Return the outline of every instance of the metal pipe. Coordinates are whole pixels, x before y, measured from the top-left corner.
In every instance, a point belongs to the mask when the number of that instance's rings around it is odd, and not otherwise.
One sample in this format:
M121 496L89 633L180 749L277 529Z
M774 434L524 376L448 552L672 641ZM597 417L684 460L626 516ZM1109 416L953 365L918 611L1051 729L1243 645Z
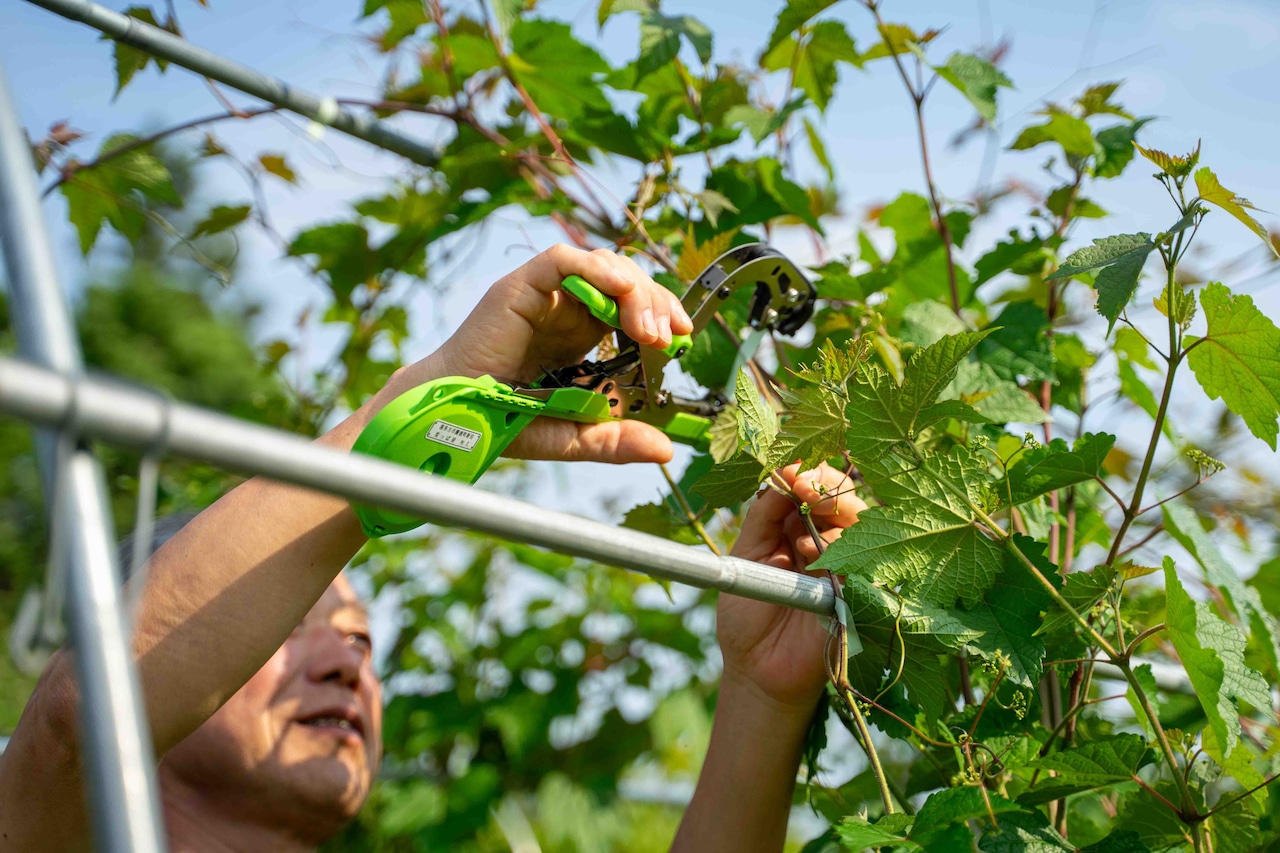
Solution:
M675 581L823 614L832 614L835 601L829 581L730 557L719 557L651 535L547 509L368 456L346 453L316 445L298 436L192 406L172 402L154 393L95 377L73 378L13 359L0 359L0 410L42 424L60 423L71 414L80 433L114 444L137 448L158 448L239 471L263 475L418 516L427 521L487 533Z
M420 165L433 168L439 161L438 150L389 128L381 122L342 109L333 98L321 98L194 45L182 37L86 0L27 0L32 3L72 20L86 24L115 40L318 122L402 156Z
M114 853L158 853L164 848L155 778L154 756L121 602L110 511L105 499L103 471L90 450L76 446L78 436L70 436L64 453L43 455L47 505L54 500L65 510L67 551L65 580L82 706L80 717L86 793L90 802L97 849ZM61 292L37 200L32 159L12 105L4 75L0 71L0 241L5 253L20 351L61 374L76 375L83 363L72 321ZM52 429L65 427L59 419L44 424Z

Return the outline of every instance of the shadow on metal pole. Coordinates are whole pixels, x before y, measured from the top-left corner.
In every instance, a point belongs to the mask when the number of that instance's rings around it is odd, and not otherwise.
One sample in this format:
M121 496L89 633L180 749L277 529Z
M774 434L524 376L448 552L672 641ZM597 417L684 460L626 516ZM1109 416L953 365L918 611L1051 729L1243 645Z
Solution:
M73 412L62 423L56 451L48 433L41 443L40 459L46 504L61 510L51 521L56 536L64 537L65 583L81 703L81 752L86 771L85 780L97 849L114 853L158 853L165 848L159 815L154 756L132 655L128 621L123 610L113 530L101 466L76 433ZM32 154L17 119L4 76L0 71L0 241L8 273L15 329L22 356L70 377L81 373L82 361L75 330L58 282L36 192Z

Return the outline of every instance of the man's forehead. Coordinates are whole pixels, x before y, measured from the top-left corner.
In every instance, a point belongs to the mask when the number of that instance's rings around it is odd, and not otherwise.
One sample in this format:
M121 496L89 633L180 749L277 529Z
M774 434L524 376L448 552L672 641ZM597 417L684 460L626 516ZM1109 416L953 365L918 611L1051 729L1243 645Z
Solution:
M352 586L343 575L339 575L326 591L313 609L312 613L326 616L343 615L356 616L367 621L368 615L367 610Z

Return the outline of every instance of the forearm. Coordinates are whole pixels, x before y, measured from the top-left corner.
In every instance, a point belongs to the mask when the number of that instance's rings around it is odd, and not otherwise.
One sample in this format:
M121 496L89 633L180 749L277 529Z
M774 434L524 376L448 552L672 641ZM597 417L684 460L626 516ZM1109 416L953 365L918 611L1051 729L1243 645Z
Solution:
M672 845L672 853L765 852L776 853L782 850L804 739L811 717L794 708L782 708L746 685L726 678L721 687L709 748L695 792Z
M157 754L162 754L200 725L271 657L365 541L354 511L345 499L256 476L233 490L192 521L152 557L133 639ZM334 449L348 451L372 416L401 391L428 378L420 368L413 377L394 382L315 443Z

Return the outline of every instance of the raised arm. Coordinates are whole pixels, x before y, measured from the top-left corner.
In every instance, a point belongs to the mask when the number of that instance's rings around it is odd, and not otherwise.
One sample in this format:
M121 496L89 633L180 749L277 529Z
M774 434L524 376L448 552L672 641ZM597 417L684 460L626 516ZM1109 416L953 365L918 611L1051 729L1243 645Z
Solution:
M139 611L134 643L154 745L160 756L200 726L268 660L365 541L354 513L345 500L256 477L239 486L201 514L153 556ZM588 252L557 245L497 282L450 340L433 355L396 373L384 389L316 443L348 451L363 428L386 403L413 387L442 376L489 374L504 380L533 380L543 366L569 365L583 358L607 330L580 305L558 289L563 277L577 273L619 302L624 330L641 344L667 345L672 332L687 333L692 327L678 300L631 261L606 251ZM74 850L88 845L78 749L78 698L71 661L60 651L45 671L0 762L0 848ZM672 455L669 439L654 428L632 421L587 425L548 420L532 424L509 449L509 455L609 462L664 461Z
M673 853L776 853L782 850L805 735L827 679L824 659L828 632L819 618L807 612L722 594L717 610L717 635L725 661L708 752L695 792L672 847ZM782 568L802 572L819 554L794 502L771 490L763 493L747 514L733 555ZM812 518L825 541L834 541L866 505L851 494L827 497L851 489L851 483L839 472L826 466L799 476L794 467L779 472L798 498L812 506ZM813 488L816 482L825 486L826 497Z

